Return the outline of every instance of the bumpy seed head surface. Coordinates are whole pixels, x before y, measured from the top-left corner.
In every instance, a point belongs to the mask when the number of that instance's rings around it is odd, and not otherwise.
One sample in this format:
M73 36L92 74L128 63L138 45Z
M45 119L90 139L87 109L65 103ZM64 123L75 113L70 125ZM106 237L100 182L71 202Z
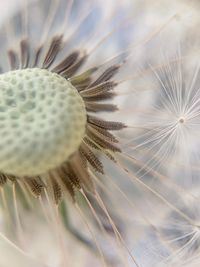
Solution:
M0 171L8 174L12 174L18 176L32 176L44 173L58 166L65 161L76 151L80 144L85 133L86 117L86 112L84 103L77 91L68 81L59 75L43 69L34 68L21 70L11 71L0 75Z

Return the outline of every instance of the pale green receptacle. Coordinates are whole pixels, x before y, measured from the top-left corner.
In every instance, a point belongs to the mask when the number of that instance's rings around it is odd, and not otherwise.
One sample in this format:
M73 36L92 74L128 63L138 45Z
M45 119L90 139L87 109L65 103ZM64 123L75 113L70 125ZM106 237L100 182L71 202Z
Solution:
M18 176L30 176L42 174L58 166L63 162L68 160L69 156L73 154L78 148L82 140L85 133L86 117L86 112L84 103L76 89L69 81L59 75L43 69L36 68L12 71L0 75L0 171Z

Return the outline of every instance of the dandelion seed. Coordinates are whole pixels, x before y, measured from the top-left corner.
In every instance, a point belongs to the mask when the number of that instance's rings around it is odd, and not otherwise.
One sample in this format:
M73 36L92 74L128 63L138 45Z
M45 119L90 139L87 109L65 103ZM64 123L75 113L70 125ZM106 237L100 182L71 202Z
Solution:
M198 60L185 50L185 45L184 41L175 45L173 52L162 47L159 40L160 53L151 55L145 60L144 67L134 79L135 88L134 92L136 107L131 109L136 115L133 125L134 131L127 146L127 152L120 160L122 166L130 175L130 179L143 197L142 200L133 199L138 202L145 216L142 220L146 234L146 240L139 240L135 253L146 251L146 256L138 261L141 266L195 266L199 259L199 229L198 212L196 208L199 198L199 170L197 166L199 161L199 142L198 138L199 114L199 65ZM139 102L140 97L143 101Z

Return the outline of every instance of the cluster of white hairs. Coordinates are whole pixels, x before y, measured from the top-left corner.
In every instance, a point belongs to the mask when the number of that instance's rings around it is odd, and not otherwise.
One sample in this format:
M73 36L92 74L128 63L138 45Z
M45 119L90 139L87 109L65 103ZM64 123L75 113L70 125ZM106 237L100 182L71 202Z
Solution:
M109 147L104 147L106 153L102 154L97 145L98 162L95 156L94 165L104 165L104 171L97 175L94 170L89 172L94 181L96 191L91 193L79 188L74 202L66 193L61 203L54 203L46 188L43 195L38 195L36 200L30 193L30 189L40 190L37 184L30 184L22 179L7 179L0 168L0 267L161 267L196 267L200 266L200 127L200 52L198 11L200 4L195 1L139 0L114 1L90 0L12 0L0 4L0 45L1 49L0 68L2 74L15 69L23 69L33 61L32 68L36 66L54 71L62 60L76 52L85 63L77 68L76 75L66 79L71 82L75 76L82 80L81 74L95 69L93 80L102 78L113 66L120 69L112 79L117 85L114 92L115 98L111 101L118 106L118 110L106 112L108 100L105 96L105 111L100 109L100 119L123 122L126 126L116 135L120 150L108 153ZM54 55L51 50L52 38L62 36L62 49ZM4 147L0 139L0 158L7 162L2 151ZM116 139L107 131L107 138ZM0 137L4 133L0 127ZM55 44L52 50L57 48Z

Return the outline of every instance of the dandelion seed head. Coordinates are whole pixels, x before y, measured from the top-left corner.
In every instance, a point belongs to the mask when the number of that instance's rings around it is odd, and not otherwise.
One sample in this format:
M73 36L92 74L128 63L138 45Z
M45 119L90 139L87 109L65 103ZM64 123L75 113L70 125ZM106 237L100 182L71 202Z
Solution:
M57 74L37 68L6 72L0 76L1 97L0 108L0 121L1 129L0 136L1 157L0 170L6 173L18 176L29 176L38 175L46 172L58 166L69 158L78 148L83 138L85 132L86 118L86 112L84 103L77 91L70 82Z
M178 2L169 4L165 1L147 1L127 0L122 3L110 0L105 3L101 0L94 1L68 0L14 0L20 3L13 11L9 10L8 19L0 19L0 38L1 44L0 79L0 165L1 229L21 250L39 260L43 266L105 266L137 266L141 267L160 266L180 266L187 257L190 261L199 252L199 213L191 209L194 199L191 190L194 186L191 180L198 177L199 145L199 68L192 68L194 60L184 62L182 47L186 48L184 36L187 29L191 29L191 34L187 35L188 40L193 33L192 29L194 23L193 8L188 14L188 4ZM11 257L6 257L2 249L0 264L8 266ZM181 204L184 198L193 213L190 213ZM19 261L19 266L33 266ZM86 256L82 261L81 250ZM197 54L192 43L192 51ZM191 251L188 243L191 239ZM1 262L4 257L7 263Z

